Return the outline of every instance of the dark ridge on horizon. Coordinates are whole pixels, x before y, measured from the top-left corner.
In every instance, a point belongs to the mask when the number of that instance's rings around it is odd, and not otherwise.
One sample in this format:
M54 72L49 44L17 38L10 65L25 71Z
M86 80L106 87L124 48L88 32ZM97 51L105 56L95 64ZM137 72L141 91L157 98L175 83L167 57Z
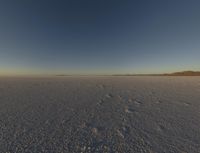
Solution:
M169 74L163 74L165 75L178 76L200 76L200 71L184 71L180 72L176 72Z
M87 74L89 75L85 74L62 74L54 75L59 77L70 76L200 76L200 71L193 71L187 70L189 71L184 71L169 73L152 74L109 74L111 75L107 74Z
M167 73L155 74L115 74L112 76L200 76L200 71L182 71L180 72Z

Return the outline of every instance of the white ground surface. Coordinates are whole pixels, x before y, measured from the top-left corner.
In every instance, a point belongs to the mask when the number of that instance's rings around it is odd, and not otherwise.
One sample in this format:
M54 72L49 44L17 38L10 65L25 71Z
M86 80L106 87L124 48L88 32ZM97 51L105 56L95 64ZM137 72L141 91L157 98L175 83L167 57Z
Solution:
M83 152L88 153L92 152L107 153L145 153L200 153L200 77L116 77L68 77L46 78L0 78L0 153L38 153L42 152L49 153L76 153Z

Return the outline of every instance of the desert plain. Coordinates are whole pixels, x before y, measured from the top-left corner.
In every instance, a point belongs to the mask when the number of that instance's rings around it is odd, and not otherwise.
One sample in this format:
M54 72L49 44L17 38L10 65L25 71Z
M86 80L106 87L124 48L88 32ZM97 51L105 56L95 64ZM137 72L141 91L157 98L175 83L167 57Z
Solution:
M164 76L64 76L62 77L6 77L0 78L0 152L3 153L200 153L200 77Z

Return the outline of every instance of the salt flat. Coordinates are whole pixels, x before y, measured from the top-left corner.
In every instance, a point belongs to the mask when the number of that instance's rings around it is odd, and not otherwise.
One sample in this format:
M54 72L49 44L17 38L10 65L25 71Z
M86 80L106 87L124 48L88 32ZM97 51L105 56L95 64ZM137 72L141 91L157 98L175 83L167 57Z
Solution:
M38 153L42 152L49 153L76 153L83 152L88 153L92 152L107 153L182 153L196 153L200 152L200 77L162 77L108 76L68 77L30 78L0 78L0 152L5 153Z

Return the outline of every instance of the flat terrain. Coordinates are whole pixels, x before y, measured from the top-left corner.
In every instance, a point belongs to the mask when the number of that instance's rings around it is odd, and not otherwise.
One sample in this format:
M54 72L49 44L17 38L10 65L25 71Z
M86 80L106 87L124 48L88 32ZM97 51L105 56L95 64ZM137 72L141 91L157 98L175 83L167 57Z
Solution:
M84 153L138 153L200 153L200 77L139 77L134 76L80 77L69 77L39 78L0 78L0 152L3 153Z

